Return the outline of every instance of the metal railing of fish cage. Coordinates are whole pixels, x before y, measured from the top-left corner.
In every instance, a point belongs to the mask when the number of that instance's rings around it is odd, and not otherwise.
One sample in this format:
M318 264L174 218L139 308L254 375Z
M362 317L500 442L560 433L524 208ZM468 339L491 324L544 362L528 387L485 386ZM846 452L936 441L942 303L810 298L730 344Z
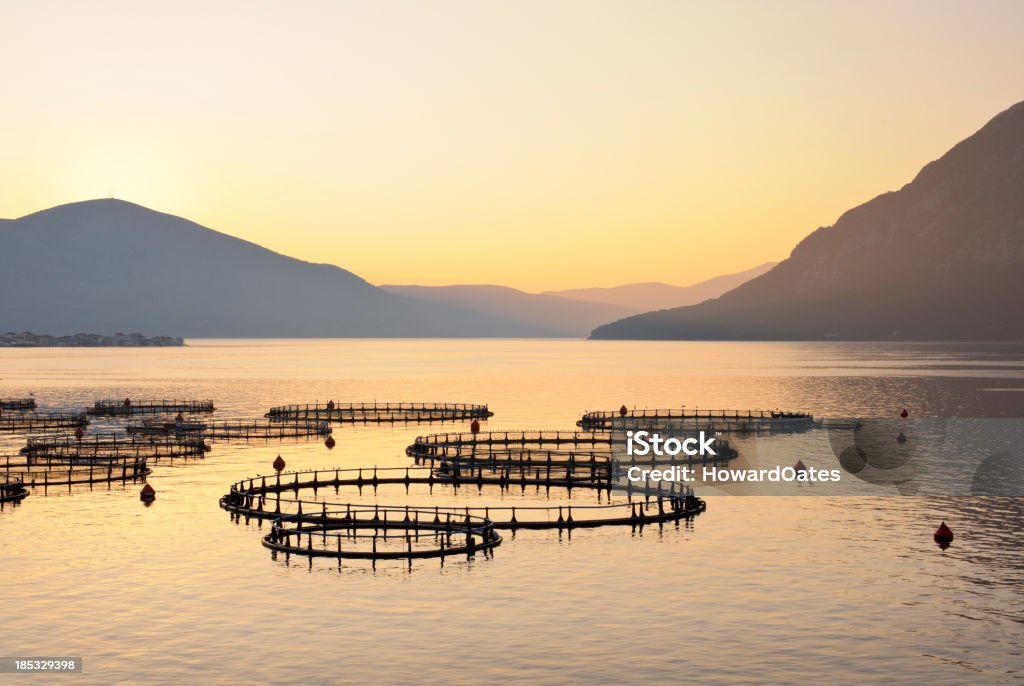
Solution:
M29 464L8 460L0 460L0 471L12 478L18 479L28 489L45 489L105 483L127 482L144 480L151 472L145 459L118 459L102 462L98 461L85 464L75 464L47 461Z
M497 431L477 433L465 432L451 432L418 436L413 444L407 447L406 454L410 457L464 453L466 448L486 449L495 446L586 446L611 446L612 442L610 434L599 432L592 432L553 430L522 430L520 431Z
M460 555L471 557L477 553L492 551L503 541L492 522L477 516L435 512L406 508L344 506L338 510L325 507L315 513L282 515L273 520L269 532L261 539L264 546L274 551L292 555L372 560L433 558Z
M152 459L202 458L211 448L202 438L134 436L105 432L89 434L80 439L74 436L44 437L32 437L20 452L25 455L35 457L47 457L67 459L105 459L121 457L142 457Z
M137 424L129 425L125 431L131 436L187 436L208 440L235 440L239 441L278 440L293 438L305 438L324 437L331 434L331 424L325 421L297 420L269 421L265 420L223 420L214 422L178 421L166 422L155 420L147 420Z
M704 510L705 504L687 487L673 483L666 487L660 482L657 487L625 485L626 501L599 505L501 506L479 506L473 507L435 506L434 513L457 513L488 518L498 528L568 528L619 525L639 526L691 517ZM350 504L298 497L299 491L348 485L377 487L384 484L443 483L456 486L463 484L492 483L507 487L521 483L515 478L503 481L493 475L481 477L478 472L462 475L459 481L440 478L432 468L428 476L415 476L402 468L374 469L364 474L362 470L316 470L255 477L232 484L229 493L221 498L220 506L234 516L259 520L276 518L284 514L307 514L325 507L333 509L348 508ZM572 487L607 488L607 483L580 481L572 483ZM422 505L402 507L378 505L388 509L422 509ZM536 485L566 486L541 482ZM283 494L294 492L294 498ZM411 468L423 472L426 468Z
M307 419L326 421L334 423L403 423L453 421L473 419L486 419L494 415L486 405L453 403L355 403L287 405L272 408L264 415L273 421L284 420Z
M5 411L27 411L36 409L37 405L34 398L0 398L0 412Z
M95 416L127 416L151 414L210 414L216 409L212 400L148 399L130 399L114 400L108 399L95 401L93 407L86 410L87 414Z
M14 413L10 412L0 413L0 432L29 432L48 431L57 429L80 428L86 427L89 421L85 413L59 412L41 412L31 411Z
M649 409L645 408L622 411L598 411L585 413L577 423L580 428L588 430L609 430L613 428L626 428L657 426L661 422L667 423L676 422L681 427L693 426L699 428L707 428L721 431L728 427L738 427L747 426L750 431L757 427L765 427L791 425L813 425L813 415L808 413L773 410L734 410L674 409Z

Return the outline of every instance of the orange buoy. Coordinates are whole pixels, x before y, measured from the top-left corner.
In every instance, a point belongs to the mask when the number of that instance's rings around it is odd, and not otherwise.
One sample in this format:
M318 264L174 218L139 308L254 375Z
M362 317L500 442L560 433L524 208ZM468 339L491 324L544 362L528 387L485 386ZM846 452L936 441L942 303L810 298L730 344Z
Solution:
M626 416L628 412L628 408L623 404L619 409L619 413L621 417L625 417Z
M799 458L797 462L794 466L794 470L797 472L806 472L807 468L805 464Z
M907 437L906 436L901 430L896 438L897 443L902 444L903 444L907 441Z
M909 412L905 409L903 409L900 414L899 416L904 419L909 417Z
M954 538L954 534L943 520L933 535L934 540L942 549L946 549L952 542Z
M84 431L81 427L77 427L74 433L75 436L77 440L81 441L83 439L84 435Z
M140 500L146 503L150 503L154 501L156 496L155 490L149 483L145 483L140 492Z
M479 433L480 429L480 424L478 420L474 419L471 423L470 428L471 433L475 435Z
M282 471L285 467L286 463L280 455L278 455L272 464L273 468L278 472Z
M325 445L328 449L332 449L336 446L336 442L332 435L329 434L325 441Z

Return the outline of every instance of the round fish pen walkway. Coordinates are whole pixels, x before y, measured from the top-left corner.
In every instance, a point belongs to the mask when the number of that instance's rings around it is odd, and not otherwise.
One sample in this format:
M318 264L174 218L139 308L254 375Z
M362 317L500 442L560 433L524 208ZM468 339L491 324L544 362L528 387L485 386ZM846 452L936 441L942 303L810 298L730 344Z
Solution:
M4 474L0 474L0 505L10 503L18 503L30 494L26 489L23 481L19 475Z
M0 411L24 411L36 409L36 401L32 398L0 398Z
M368 423L429 422L486 419L494 415L486 405L440 403L341 403L337 404L329 402L324 404L289 405L271 408L266 417L272 420L315 420L336 423Z
M301 420L291 421L241 420L235 421L229 420L213 422L166 422L155 420L146 420L139 424L128 425L126 432L130 435L170 436L189 436L211 440L235 440L244 441L267 440L280 440L289 438L324 437L331 434L330 422Z
M79 439L73 436L47 437L29 437L27 446L21 449L21 454L34 459L46 458L54 460L82 461L87 460L104 460L118 458L147 458L151 459L202 458L211 448L202 438L176 438L149 436L128 436L112 433L94 433Z
M585 447L611 449L612 437L609 433L550 430L536 430L534 431L503 431L476 433L466 432L442 433L418 436L413 444L407 447L406 454L410 457L436 457L448 455L459 455L469 452L514 446L530 446L536 449L558 449L564 447L580 448Z
M510 459L580 461L605 460L630 466L639 465L712 463L725 462L737 457L738 453L726 439L717 438L716 455L679 455L659 458L653 452L649 460L626 454L625 440L615 438L610 431L578 431L536 430L474 433L441 433L416 437L414 443L406 448L406 454L420 464L430 460L489 459L503 460Z
M803 429L814 427L814 417L809 413L754 410L690 410L682 409L643 409L591 412L585 413L576 424L582 429L594 431L642 429L687 430L702 430L742 432Z
M64 462L48 461L26 463L15 458L0 458L0 469L9 477L19 480L25 488L46 490L51 488L144 480L151 472L145 459L114 459L102 462L93 462L86 464L76 464Z
M472 556L479 552L490 552L503 541L491 521L481 517L405 509L383 508L349 508L337 511L324 510L316 514L298 514L281 516L273 520L270 532L261 539L264 546L276 552L314 557L330 557L339 559L367 559L372 560L433 558L454 555Z
M31 432L48 431L57 429L78 428L83 428L87 426L89 421L85 413L54 412L40 412L8 413L0 413L0 432Z
M235 516L262 520L291 515L300 516L366 507L349 503L338 503L299 497L301 491L351 486L376 488L385 484L402 484L406 486L413 483L444 484L457 488L461 485L495 484L507 488L524 482L547 486L562 485L606 490L610 486L605 481L573 480L568 484L545 483L543 477L533 481L534 474L507 475L480 470L461 473L458 480L438 469L424 468L395 468L367 470L316 470L250 478L233 484L228 494L221 498L220 505ZM602 526L640 526L689 518L705 510L705 503L689 489L673 485L666 489L639 487L626 490L627 500L619 503L584 505L561 504L545 506L491 506L475 507L441 506L426 509L438 517L446 514L482 517L500 529L565 529ZM422 506L397 507L393 505L377 505L376 508L390 511L423 510ZM633 493L641 496L634 500Z
M95 402L93 407L87 410L87 414L94 416L130 416L152 414L206 414L214 412L215 408L212 400L136 400L127 398L122 400L100 400Z

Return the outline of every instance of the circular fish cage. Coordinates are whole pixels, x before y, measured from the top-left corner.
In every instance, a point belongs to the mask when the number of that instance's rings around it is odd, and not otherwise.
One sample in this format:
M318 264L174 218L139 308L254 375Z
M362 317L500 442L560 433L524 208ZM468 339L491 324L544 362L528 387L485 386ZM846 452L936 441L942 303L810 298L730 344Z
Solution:
M0 412L5 411L27 411L36 409L37 406L34 398L0 398Z
M213 400L157 400L147 399L139 400L127 398L120 400L100 400L95 402L93 407L85 411L90 416L108 416L112 417L125 416L166 414L208 414L215 411Z
M330 422L324 421L300 420L277 421L255 420L227 420L214 422L145 420L138 424L129 425L125 431L131 436L187 436L209 440L229 440L240 441L281 440L293 438L311 438L324 437L331 434Z
M322 404L288 405L271 408L265 416L272 421L314 420L335 423L400 423L431 422L486 419L494 415L486 405L442 403L328 403Z
M29 493L19 475L7 474L0 474L0 505L11 503L17 503L27 497Z
M577 422L577 426L585 430L595 431L653 429L684 431L729 432L745 433L750 432L806 430L814 426L813 414L798 412L752 410L646 409L587 412Z
M476 433L466 432L452 432L418 436L413 444L407 447L406 454L410 457L443 457L449 455L459 455L475 451L483 452L510 447L530 447L537 450L558 450L564 448L583 448L600 449L610 454L612 443L611 435L604 432L590 432L551 430L501 431Z
M63 460L75 462L133 458L145 458L154 460L173 459L204 458L210 447L203 439L191 437L128 436L115 433L92 433L80 439L73 436L45 437L32 437L20 452L28 458L37 459Z
M144 458L130 459L115 459L78 464L61 461L28 461L23 458L7 457L0 457L0 481L4 476L20 481L26 489L44 489L106 483L128 482L144 480L151 472Z
M716 455L697 455L657 456L653 454L647 459L627 454L624 439L615 437L612 432L596 431L535 430L531 431L505 431L477 433L442 433L417 437L406 449L406 454L418 463L432 461L453 461L466 459L560 461L590 462L604 460L615 464L613 471L620 465L631 466L642 465L712 463L725 462L739 456L726 439L717 438Z
M6 412L0 413L0 432L30 432L48 431L56 429L83 428L87 426L89 421L85 413L55 412L40 412L30 411L13 413Z
M473 556L477 553L488 553L503 542L492 522L480 517L418 510L380 507L367 508L345 507L337 510L324 509L315 514L293 514L274 518L269 533L262 538L263 545L271 550L291 555L373 560L434 558L455 555Z
M232 484L229 493L220 499L221 507L236 517L261 520L290 515L298 516L370 506L363 504L302 497L303 491L312 491L313 495L320 489L338 489L344 486L377 489L386 485L402 485L407 490L411 484L442 484L449 487L495 485L504 488L531 485L548 489L553 487L609 490L608 482L563 474L561 480L525 473L518 474L480 469L444 472L442 468L393 468L316 470L255 477ZM674 521L694 516L705 509L705 504L690 489L672 484L669 488L625 487L626 499L616 503L529 505L439 506L424 508L422 504L400 507L393 505L372 505L387 510L426 510L437 516L452 515L483 517L499 529L566 529L614 525L640 527L653 523Z

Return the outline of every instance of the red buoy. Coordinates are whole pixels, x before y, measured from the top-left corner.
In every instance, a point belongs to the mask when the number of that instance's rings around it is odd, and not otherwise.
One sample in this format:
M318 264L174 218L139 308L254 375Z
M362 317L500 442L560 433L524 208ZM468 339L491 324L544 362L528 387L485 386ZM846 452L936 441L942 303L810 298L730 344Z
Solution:
M621 417L625 417L627 415L628 411L627 407L623 404L619 409L619 413Z
M471 423L470 428L471 433L474 435L478 434L480 430L480 424L478 420L474 419Z
M176 415L175 419L176 423L180 424L184 423L184 418L183 414L180 412Z
M126 397L123 402L124 407L129 407L131 406L131 402L130 398Z
M335 404L333 400L329 400L326 407L330 411L331 411L335 408Z
M794 466L794 470L799 473L800 472L806 472L807 468L805 464L799 458L797 462Z
M328 449L332 449L336 446L336 442L332 435L328 435L325 441L325 445Z
M904 419L909 417L909 412L905 409L903 409L900 414L899 416Z
M84 435L84 431L81 427L77 427L74 433L75 436L77 440L81 441L83 439Z
M954 538L954 534L943 520L933 535L933 537L935 542L944 550L951 544Z
M154 501L156 496L155 490L149 483L145 483L140 492L140 500L146 503L150 503Z
M272 465L276 472L280 472L286 467L286 463L279 454L273 462Z

